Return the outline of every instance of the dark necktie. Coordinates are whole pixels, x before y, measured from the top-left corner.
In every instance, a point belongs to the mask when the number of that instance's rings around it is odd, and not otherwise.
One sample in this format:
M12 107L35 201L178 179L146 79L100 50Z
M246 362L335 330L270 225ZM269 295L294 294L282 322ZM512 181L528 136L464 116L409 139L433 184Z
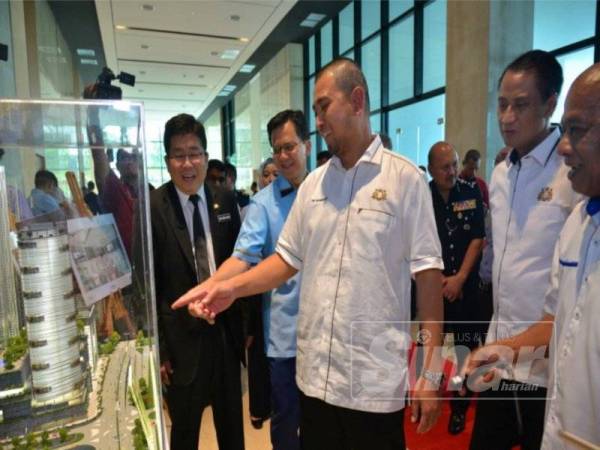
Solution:
M208 257L206 245L206 239L199 208L200 197L196 194L194 194L189 197L189 201L193 204L194 208L193 213L193 232L195 255L196 269L198 282L202 281L210 276L210 271L208 263Z
M516 149L514 149L510 152L509 157L509 159L513 165L518 164L520 167L521 163L520 156Z

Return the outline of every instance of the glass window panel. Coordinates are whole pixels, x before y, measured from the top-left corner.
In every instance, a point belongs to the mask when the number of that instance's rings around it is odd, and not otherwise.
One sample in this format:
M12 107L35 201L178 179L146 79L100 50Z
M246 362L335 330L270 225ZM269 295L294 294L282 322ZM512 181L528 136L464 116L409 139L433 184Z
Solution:
M389 64L388 68L389 90L389 102L392 103L412 97L414 93L414 16L411 16L390 28L389 33Z
M315 133L311 134L310 138L311 142L311 151L309 156L308 159L309 170L315 169L316 165L316 155L318 151L317 148L317 134Z
M381 26L381 13L380 0L363 0L361 3L361 40L376 32Z
M372 114L370 117L370 121L371 129L372 133L376 133L378 134L381 130L381 114L377 113L379 114Z
M349 49L354 46L354 1L345 7L339 14L339 53L341 54L345 52Z
M423 77L423 90L426 92L441 87L445 85L446 49L446 13L447 5L446 0L438 0L427 5L424 10L424 34Z
M436 142L444 139L444 125L439 119L444 117L445 95L441 95L401 108L395 109L389 113L389 134L395 151L406 157L418 165L427 165L427 155L431 146Z
M324 66L333 59L333 37L332 22L330 21L322 27L321 32L321 53L320 55L321 59L321 63L320 67Z
M577 76L583 72L587 68L594 63L594 47L589 47L584 49L566 54L557 58L563 69L563 74L564 80L562 90L558 100L557 106L551 120L553 122L560 123L564 109L564 101L571 85Z
M315 50L315 37L314 35L309 38L308 43L308 73L311 74L315 72L315 59L316 55Z
M391 21L397 17L401 15L410 9L414 6L414 0L389 0L389 20Z
M380 36L378 35L363 45L362 50L362 69L368 85L370 97L370 107L372 111L381 107L381 73L380 62L381 58L380 45Z
M315 121L314 114L312 108L313 103L314 99L314 84L315 80L314 76L308 79L308 83L309 97L309 101L308 110L304 113L308 119L309 132L315 131Z
M354 49L343 54L343 56L349 58L353 60L355 60L355 53Z
M553 50L564 46L593 36L595 32L596 0L579 0L575 1L555 0L534 0L534 39L533 48L547 50Z

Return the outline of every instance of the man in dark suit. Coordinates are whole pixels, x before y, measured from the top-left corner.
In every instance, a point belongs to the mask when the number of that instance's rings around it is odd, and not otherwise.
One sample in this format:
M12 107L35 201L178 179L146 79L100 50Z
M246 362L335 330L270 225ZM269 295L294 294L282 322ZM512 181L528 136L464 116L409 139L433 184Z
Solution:
M208 156L206 152L206 135L203 125L190 115L181 114L172 118L166 123L164 135L165 159L171 180L151 193L151 213L161 367L161 378L166 388L166 399L172 424L171 435L171 448L177 450L197 450L202 410L212 404L219 450L239 450L244 448L241 392L240 363L243 359L243 342L241 316L239 309L219 318L214 326L192 317L184 310L173 311L170 307L174 301L192 287L209 278L219 265L231 255L240 225L239 213L233 194L229 192L211 191L205 184Z

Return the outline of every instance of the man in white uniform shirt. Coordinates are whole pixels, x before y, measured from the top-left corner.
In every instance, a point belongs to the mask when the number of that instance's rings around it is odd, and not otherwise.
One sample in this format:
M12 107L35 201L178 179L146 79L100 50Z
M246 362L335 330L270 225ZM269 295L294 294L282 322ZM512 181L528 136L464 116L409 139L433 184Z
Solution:
M209 280L182 297L174 307L186 306L193 315L211 318L231 305L235 298L272 289L302 269L297 344L297 380L301 393L301 416L302 444L305 449L405 449L403 426L408 361L410 306L410 274L415 275L425 348L429 350L440 345L441 325L430 322L442 320L441 272L442 260L429 189L417 167L402 157L385 149L377 135L372 135L369 123L369 96L364 75L353 61L340 57L326 66L316 76L314 100L317 127L333 156L330 161L309 175L300 188L277 245L276 253L246 273L219 284ZM440 375L438 358L428 359L413 396L412 412L413 422L419 420L418 432L428 431L438 418L440 405L436 396Z
M568 177L575 191L590 198L579 203L567 220L556 245L552 266L551 285L547 293L542 320L517 336L479 349L472 357L468 371L472 373L482 363L495 354L504 360L516 359L523 348L545 348L550 344L550 380L542 449L580 448L575 441L579 439L600 447L600 334L598 324L600 317L599 293L600 289L600 64L596 64L580 75L573 84L567 97L563 119L564 134L557 149L569 168Z
M550 119L554 111L563 81L562 70L555 57L545 51L533 50L520 56L506 68L500 79L497 112L500 129L506 145L512 148L506 160L495 167L490 184L490 203L494 257L492 274L494 310L486 342L491 342L517 335L542 316L546 291L549 287L552 252L560 231L576 202L576 197L566 178L567 168L556 150L561 135L559 127L550 126ZM515 367L514 371L505 371L499 384L479 396L470 448L474 450L509 449L519 444L525 449L539 449L542 434L547 381L547 362L541 353L539 359Z

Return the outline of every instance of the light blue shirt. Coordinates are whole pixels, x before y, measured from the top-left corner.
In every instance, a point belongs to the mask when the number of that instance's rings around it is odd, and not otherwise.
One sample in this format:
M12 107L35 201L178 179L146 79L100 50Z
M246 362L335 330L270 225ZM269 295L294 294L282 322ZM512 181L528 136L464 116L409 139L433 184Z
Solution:
M250 264L257 264L262 260L274 253L278 238L295 199L297 192L283 176L279 176L268 186L257 193L251 200L235 246L234 256ZM299 302L300 272L273 291L263 294L263 315L265 346L265 351L268 357L277 358L290 358L296 356L296 331Z
M34 188L31 193L30 200L32 205L32 209L33 215L38 216L42 215L47 214L60 209L60 206L57 200L49 194L37 188Z

